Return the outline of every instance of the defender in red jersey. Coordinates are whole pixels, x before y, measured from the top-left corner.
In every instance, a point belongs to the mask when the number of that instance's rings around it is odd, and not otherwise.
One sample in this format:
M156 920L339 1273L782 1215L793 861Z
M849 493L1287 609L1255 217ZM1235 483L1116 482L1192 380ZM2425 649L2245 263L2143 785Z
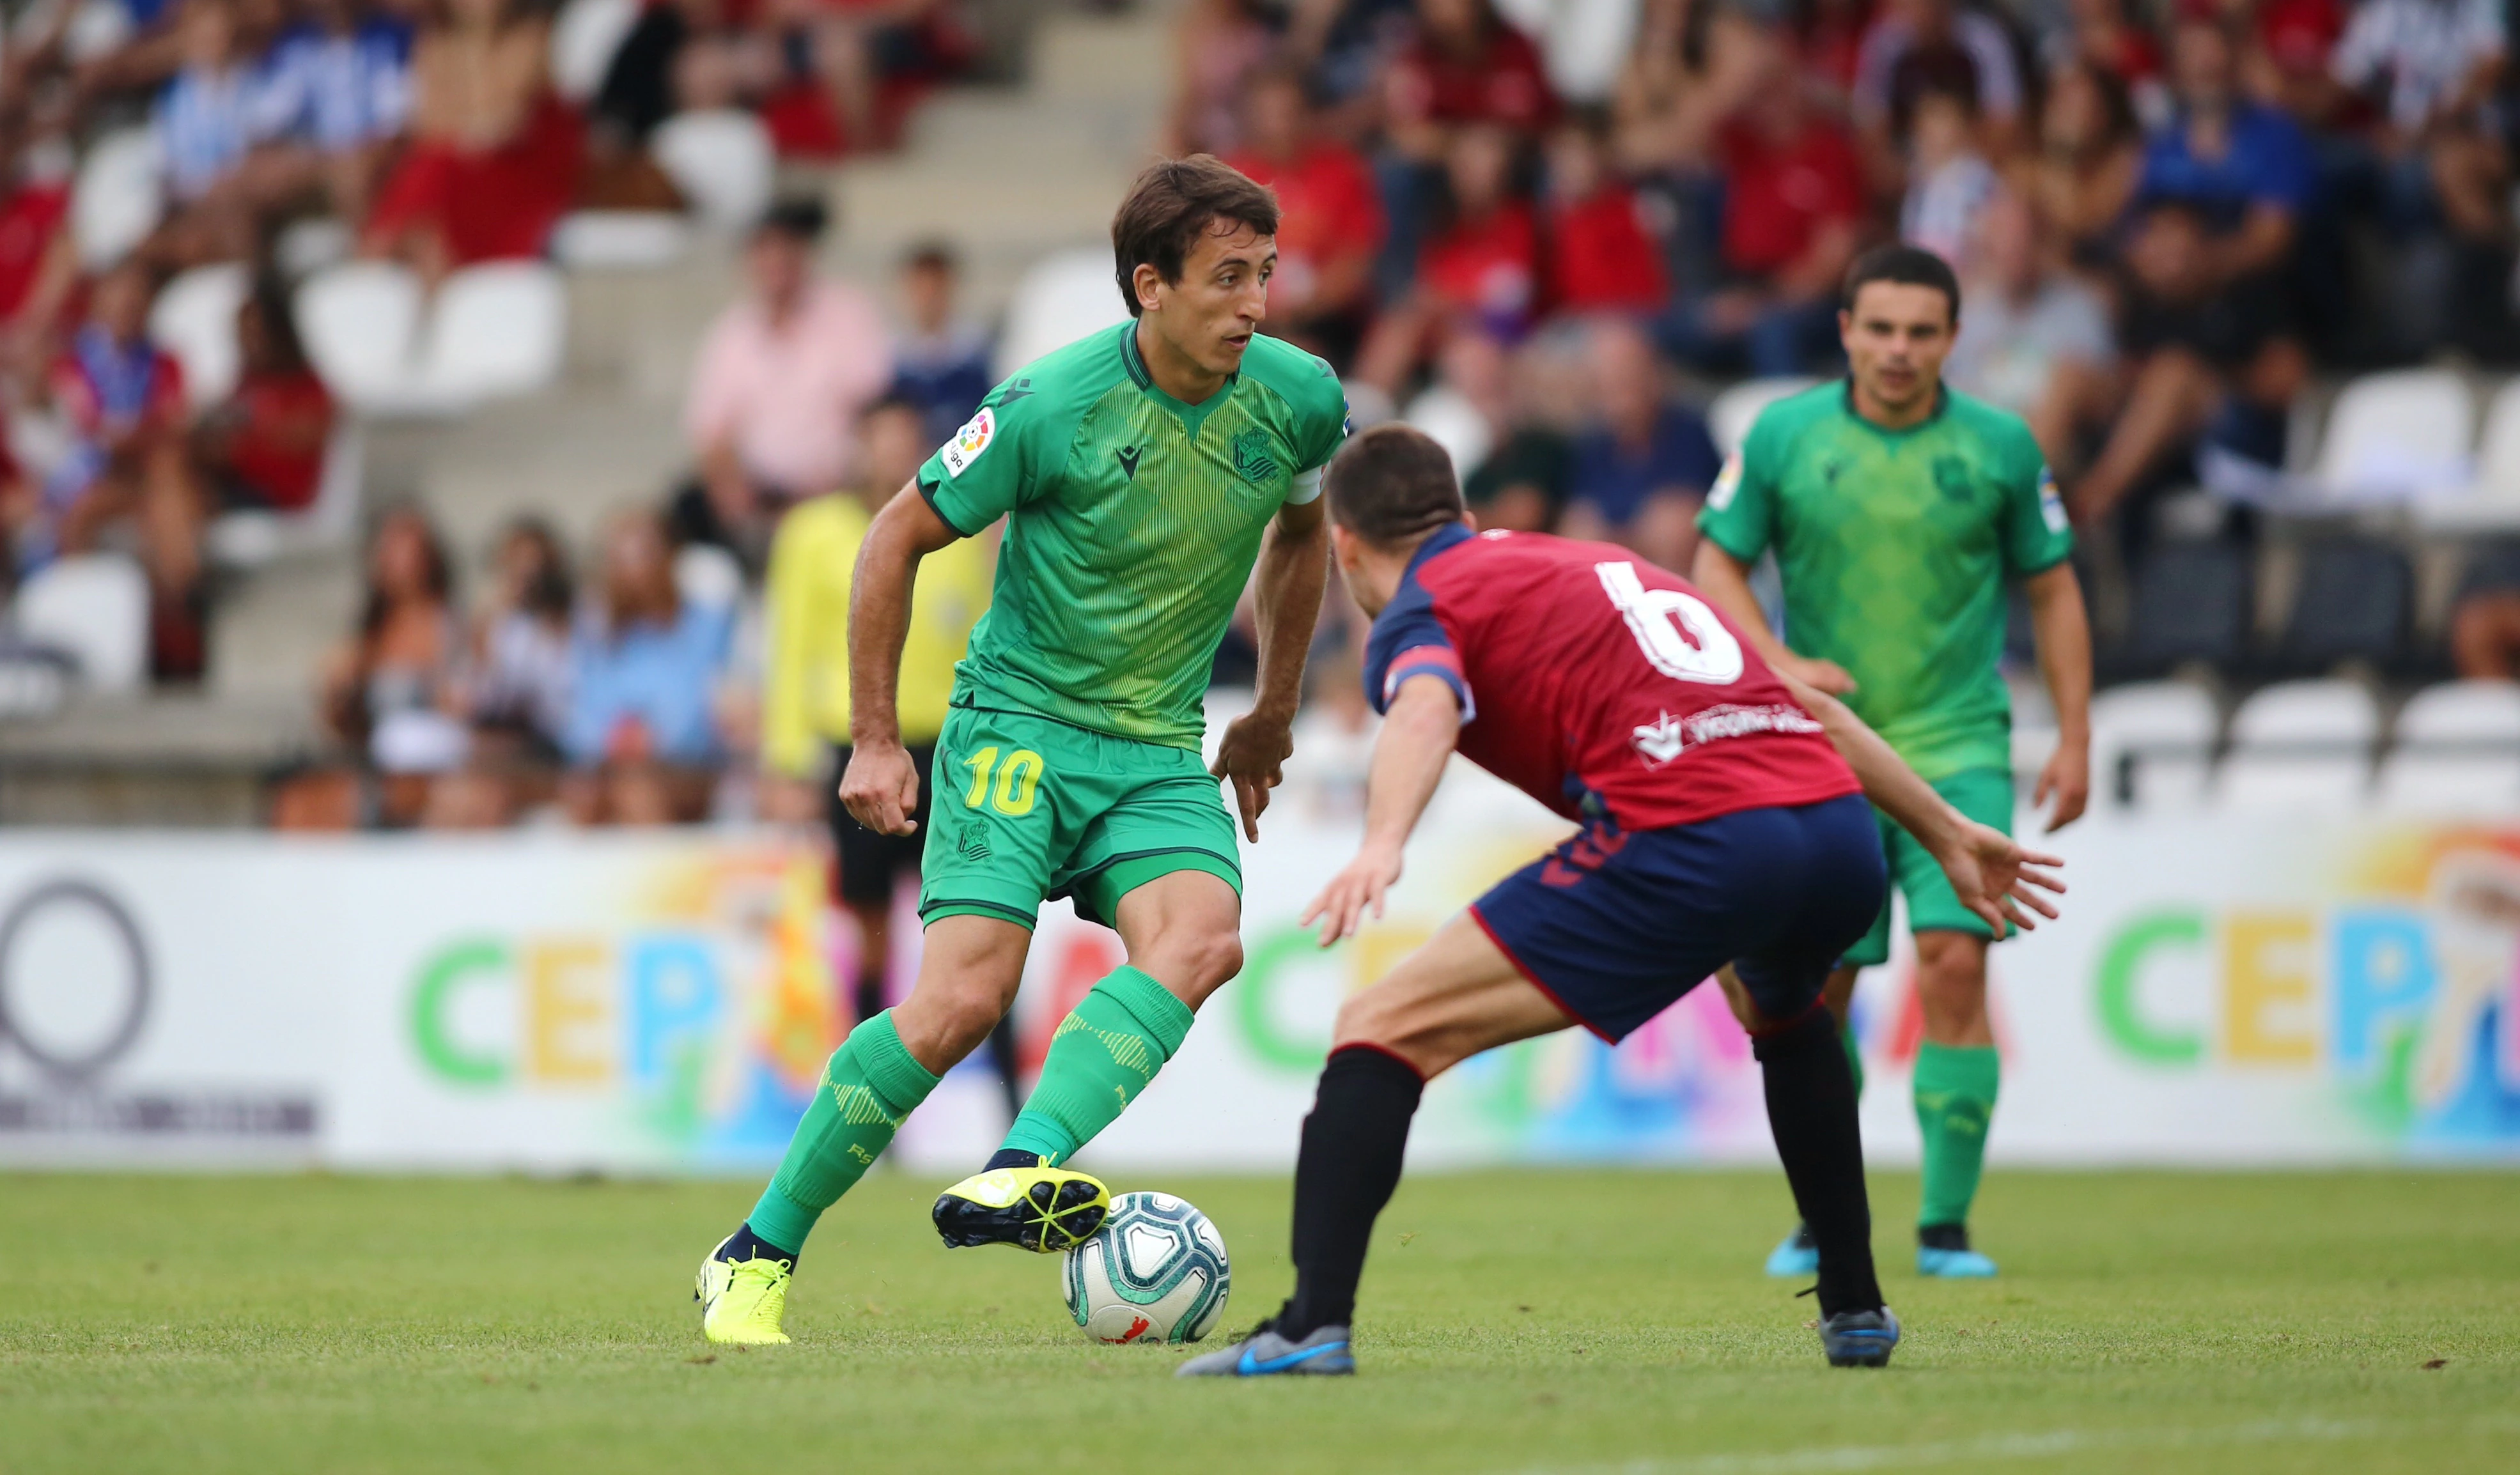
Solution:
M1884 896L1884 864L1868 799L1910 830L1942 865L1959 898L1999 931L2055 912L2041 893L2063 889L2040 867L2060 864L1958 814L1838 702L1768 667L1737 630L1684 580L1616 547L1525 533L1474 534L1445 452L1418 430L1386 425L1355 438L1327 472L1334 547L1350 589L1375 620L1368 648L1368 691L1387 716L1372 758L1364 847L1310 907L1326 945L1351 933L1401 873L1403 845L1456 749L1583 826L1555 851L1504 880L1382 980L1347 1001L1303 1136L1295 1185L1296 1294L1243 1343L1184 1364L1184 1374L1246 1376L1353 1370L1348 1330L1371 1227L1398 1182L1409 1127L1424 1082L1477 1051L1579 1023L1616 1041L1722 968L1756 1005L1753 1037L1773 1131L1795 1197L1818 1242L1822 1343L1832 1365L1884 1365L1899 1335L1873 1274L1853 1079L1820 990L1842 951L1865 934Z

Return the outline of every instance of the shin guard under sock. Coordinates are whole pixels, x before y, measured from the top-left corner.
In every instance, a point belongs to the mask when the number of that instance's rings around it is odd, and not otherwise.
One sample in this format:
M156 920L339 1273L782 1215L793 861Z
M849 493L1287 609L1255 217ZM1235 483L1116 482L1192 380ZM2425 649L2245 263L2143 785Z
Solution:
M818 1217L851 1187L889 1143L898 1126L934 1087L938 1078L921 1066L904 1047L887 1010L861 1023L832 1056L781 1166L746 1222L758 1238L793 1256L800 1251Z
M1315 1106L1303 1123L1295 1180L1292 1253L1297 1274L1295 1293L1277 1319L1280 1334L1298 1340L1322 1326L1349 1324L1373 1224L1395 1189L1402 1172L1406 1143L1424 1084L1416 1069L1395 1055L1374 1047L1351 1046L1331 1052L1320 1079Z
M1825 1010L1816 1009L1792 1023L1753 1036L1753 1050L1762 1067L1768 1117L1791 1188L1819 1255L1819 1297L1822 1318L1850 1310L1873 1310L1883 1305L1871 1257L1869 1217L1853 1082L1835 1023Z
M1004 1140L1002 1151L1031 1151L1047 1164L1060 1165L1120 1114L1147 1087L1183 1043L1195 1016L1190 1007L1146 972L1125 964L1101 980L1058 1026L1030 1097Z
M1981 1178L1988 1131L2000 1085L2000 1054L1994 1047L1952 1047L1926 1042L1919 1046L1912 1073L1913 1102L1922 1140L1922 1193L1918 1222L1921 1227L1965 1224Z

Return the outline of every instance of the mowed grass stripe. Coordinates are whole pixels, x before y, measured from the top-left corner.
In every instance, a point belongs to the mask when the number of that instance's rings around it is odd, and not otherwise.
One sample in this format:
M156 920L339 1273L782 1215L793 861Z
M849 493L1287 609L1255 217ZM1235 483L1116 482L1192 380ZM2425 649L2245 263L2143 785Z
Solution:
M1159 1460L1206 1470L1722 1471L1899 1468L2463 1470L2506 1467L2520 1399L2520 1174L2426 1172L2319 1175L1995 1174L1976 1229L2006 1274L1992 1283L1923 1282L1912 1275L1913 1177L1875 1180L1884 1285L1911 1334L1886 1374L1821 1366L1808 1302L1757 1272L1791 1213L1776 1174L1566 1171L1418 1177L1380 1224L1359 1334L1364 1376L1339 1383L1183 1384L1168 1376L1179 1352L1088 1346L1064 1318L1056 1258L937 1247L924 1212L940 1184L880 1171L828 1219L805 1257L788 1319L797 1346L744 1354L703 1347L688 1296L696 1262L750 1203L750 1184L0 1175L0 1472L448 1470L801 1468L1097 1471ZM1217 1219L1237 1259L1230 1333L1271 1310L1288 1287L1284 1180L1116 1175L1113 1187L1180 1191Z

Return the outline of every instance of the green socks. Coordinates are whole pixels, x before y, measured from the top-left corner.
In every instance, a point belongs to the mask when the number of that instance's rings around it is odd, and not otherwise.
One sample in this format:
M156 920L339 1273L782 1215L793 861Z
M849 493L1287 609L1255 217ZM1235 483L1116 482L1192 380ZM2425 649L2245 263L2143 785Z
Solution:
M829 1060L814 1099L797 1128L779 1170L746 1221L756 1236L793 1255L800 1251L820 1215L851 1187L890 1142L898 1127L937 1084L938 1077L924 1069L905 1049L886 1009L860 1024Z
M1988 1129L1998 1095L2001 1057L1994 1047L1949 1047L1927 1042L1920 1044L1912 1072L1913 1103L1922 1138L1922 1196L1918 1225L1964 1225L1979 1183Z
M1061 1164L1121 1113L1180 1048L1194 1018L1192 1009L1144 971L1124 965L1102 979L1058 1027L1033 1093L1005 1140L1004 1149L1032 1152L1049 1165Z

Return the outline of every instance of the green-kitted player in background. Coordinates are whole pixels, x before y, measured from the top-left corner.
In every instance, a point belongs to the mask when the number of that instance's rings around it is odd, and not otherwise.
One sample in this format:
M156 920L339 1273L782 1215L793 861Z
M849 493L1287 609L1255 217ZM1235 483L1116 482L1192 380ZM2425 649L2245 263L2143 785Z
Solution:
M1198 1006L1240 968L1238 847L1217 780L1231 779L1250 837L1281 773L1328 563L1319 474L1346 434L1343 391L1325 362L1257 334L1276 256L1277 203L1268 191L1211 157L1159 162L1141 174L1111 227L1120 287L1133 320L1045 356L1007 380L870 525L856 570L849 626L852 757L839 795L857 821L882 833L909 834L920 780L898 732L894 692L919 559L1006 519L992 603L961 663L933 765L937 788L922 862L923 961L910 997L858 1026L832 1057L780 1169L742 1226L703 1262L698 1287L704 1334L723 1343L786 1342L779 1321L796 1257L819 1216L857 1181L941 1076L984 1040L1014 1000L1039 906L1057 895L1119 930L1129 957L1059 1023L1032 1095L993 1160L939 1198L934 1219L947 1243L1062 1251L1100 1228L1110 1203L1102 1184L1061 1165L1134 1100L1182 1046ZM1255 709L1227 728L1213 769L1202 763L1203 699L1218 644L1246 584L1258 602L1260 669Z
M2018 579L2028 602L2041 670L2055 709L2059 742L2035 786L2033 804L2052 804L2049 832L2079 818L2087 802L2091 655L2086 611L2069 559L2073 535L2039 447L2021 419L1942 385L1939 373L1958 329L1959 290L1950 266L1929 251L1897 245L1871 250L1849 269L1839 322L1850 377L1769 406L1705 502L1692 581L1745 629L1769 663L1841 698L1968 819L2009 831L2014 807L2008 693L1998 668L2005 637L2008 583ZM1986 1006L1988 925L1959 905L1930 856L1885 819L1881 834L1894 884L1908 899L1924 1036L1913 1069L1913 1096L1923 1143L1918 1271L1944 1276L1992 1276L1996 1264L1970 1247L1966 1226L1998 1094L1999 1062ZM1887 960L1892 920L1889 908L1828 981L1826 1000L1844 1023L1859 967ZM1773 550L1782 578L1784 642L1770 633L1746 571ZM1817 1257L1800 1229L1769 1258L1771 1274L1810 1274Z

